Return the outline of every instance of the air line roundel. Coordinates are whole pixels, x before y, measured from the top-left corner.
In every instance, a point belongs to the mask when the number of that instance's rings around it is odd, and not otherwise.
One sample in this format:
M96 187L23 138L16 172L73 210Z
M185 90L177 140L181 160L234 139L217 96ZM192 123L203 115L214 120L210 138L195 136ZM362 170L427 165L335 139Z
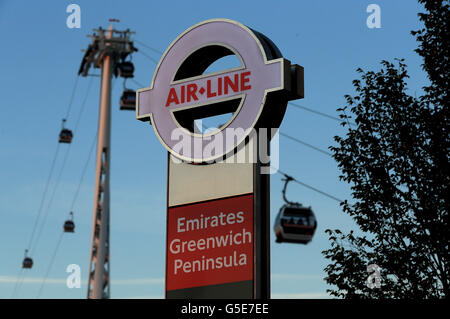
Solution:
M224 19L214 19L202 22L191 27L175 39L163 55L155 71L150 87L139 89L137 93L136 118L143 121L150 121L159 140L168 151L178 158L190 162L199 163L212 161L223 158L245 143L245 139L255 127L279 127L287 105L287 100L303 98L303 68L284 59L276 46L265 36L235 21ZM193 120L195 119L233 112L230 120L212 133L198 133L193 130ZM218 59L231 54L237 55L241 63L240 67L209 74L202 74L208 67ZM216 150L214 155L204 156L204 149L217 138L220 133L222 149ZM180 141L190 147L179 148Z

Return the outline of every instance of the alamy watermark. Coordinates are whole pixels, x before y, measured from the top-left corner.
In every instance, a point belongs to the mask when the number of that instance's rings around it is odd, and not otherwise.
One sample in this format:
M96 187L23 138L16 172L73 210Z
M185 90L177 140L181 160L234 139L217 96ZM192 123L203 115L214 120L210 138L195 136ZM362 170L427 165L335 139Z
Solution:
M66 284L69 289L77 288L81 288L81 269L79 265L75 264L71 264L67 266L66 271L66 272L71 274L67 276Z
M381 28L381 9L379 5L375 4L371 4L367 6L366 11L366 12L371 14L366 18L366 24L369 29L377 28Z
M66 20L66 23L67 27L71 29L76 28L81 28L81 9L79 5L77 4L69 4L66 8L66 13L70 13Z
M368 277L366 281L366 284L368 288L372 289L381 287L381 275L380 271L381 269L378 265L374 264L371 264L367 266L367 273L371 273Z
M185 128L176 128L171 133L171 139L176 142L173 148L174 151L184 157L191 158L193 154L197 155L201 154L204 164L223 163L232 164L261 163L261 174L273 174L277 172L279 167L279 136L277 128L270 128L249 129L247 133L243 128L226 128L214 134L209 135L208 130L204 132L202 140L208 142L203 145L192 145L192 140L185 133ZM242 142L236 147L239 142L238 138L246 135L246 143ZM172 156L172 162L178 164L184 161ZM216 158L218 154L227 154L226 158L222 157Z

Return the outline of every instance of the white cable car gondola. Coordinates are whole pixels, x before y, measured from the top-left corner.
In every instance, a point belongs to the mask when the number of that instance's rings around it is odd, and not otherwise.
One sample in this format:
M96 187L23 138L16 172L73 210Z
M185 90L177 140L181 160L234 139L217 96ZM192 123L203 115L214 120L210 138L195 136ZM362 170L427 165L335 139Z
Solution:
M25 256L23 261L22 266L24 269L31 269L33 265L33 261L32 258L31 258L27 256L28 251L26 248L25 252Z
M75 223L73 221L73 212L70 212L70 214L71 218L68 220L66 220L63 226L64 232L69 232L73 233L75 228Z
M282 193L283 193L283 198L286 204L281 207L275 221L274 231L276 236L276 242L278 243L287 242L305 244L309 243L313 238L317 225L317 221L311 207L306 207L298 203L287 201L285 194L287 185L289 181L293 180L291 176L286 176L285 183Z

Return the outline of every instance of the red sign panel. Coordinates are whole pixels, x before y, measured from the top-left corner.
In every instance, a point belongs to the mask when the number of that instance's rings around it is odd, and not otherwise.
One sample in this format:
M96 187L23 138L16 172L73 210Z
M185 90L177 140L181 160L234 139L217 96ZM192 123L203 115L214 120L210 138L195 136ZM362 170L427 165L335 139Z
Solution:
M235 282L253 280L253 195L251 194L169 208L168 213L166 277L166 290L172 290Z

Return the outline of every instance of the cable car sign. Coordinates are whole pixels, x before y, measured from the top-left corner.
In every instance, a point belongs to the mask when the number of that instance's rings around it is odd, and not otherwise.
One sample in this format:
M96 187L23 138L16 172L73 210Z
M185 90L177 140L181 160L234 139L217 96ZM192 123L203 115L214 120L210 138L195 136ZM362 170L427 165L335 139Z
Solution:
M269 240L270 194L270 175L261 170L270 160L266 161L261 154L269 154L269 140L281 123L289 100L303 98L303 68L284 58L274 43L265 36L235 21L224 19L212 19L197 24L189 28L174 40L162 56L155 70L150 86L136 91L136 116L138 120L150 122L159 140L168 151L167 190L166 267L165 288L166 298L257 298L270 298L270 244ZM227 122L211 132L196 128L196 120L231 113ZM208 74L210 66L221 58L234 55L239 61L239 66ZM190 165L194 163L203 163L212 165Z
M191 27L175 39L163 55L155 71L150 87L139 89L137 93L136 118L143 121L150 121L159 140L168 151L176 157L185 161L197 163L214 161L230 154L243 143L254 127L278 127L284 114L288 100L295 99L303 97L303 68L284 59L278 49L268 38L235 21L224 19L214 19L202 22ZM204 134L198 133L189 128L194 119L233 112L230 120L212 133ZM236 55L242 63L240 67L210 74L203 74L210 64L227 55ZM213 154L205 154L204 150L219 134L222 147ZM181 139L190 147L180 148L178 144ZM227 130L233 133L226 134Z

